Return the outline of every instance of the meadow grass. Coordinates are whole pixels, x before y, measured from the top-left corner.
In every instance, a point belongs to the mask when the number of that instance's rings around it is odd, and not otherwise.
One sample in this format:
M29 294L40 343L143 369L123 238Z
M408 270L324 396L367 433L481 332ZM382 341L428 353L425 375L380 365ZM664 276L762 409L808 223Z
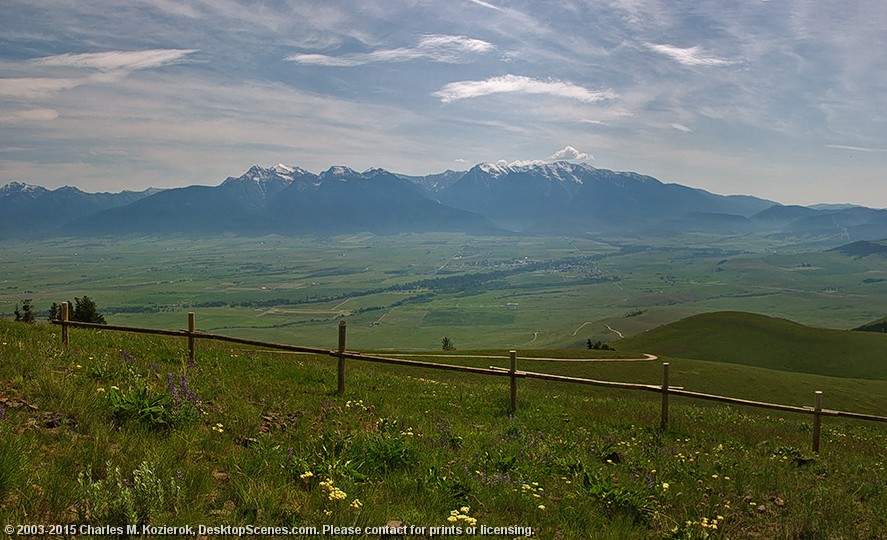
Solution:
M674 399L669 429L659 430L658 396L541 381L520 381L517 414L509 415L508 379L348 361L346 394L337 395L335 359L322 356L281 354L200 341L196 363L189 365L184 341L103 331L73 330L70 349L61 348L57 327L0 321L0 519L4 523L318 526L381 526L392 520L415 526L527 526L540 538L887 538L885 471L887 432L882 425L825 419L821 454L810 453L810 417ZM553 364L543 366L582 376L607 373L642 382L654 377L655 364ZM157 396L165 409L159 414L119 414L112 392L119 392L137 412L148 408ZM786 384L799 374L782 373ZM499 360L465 360L493 364Z

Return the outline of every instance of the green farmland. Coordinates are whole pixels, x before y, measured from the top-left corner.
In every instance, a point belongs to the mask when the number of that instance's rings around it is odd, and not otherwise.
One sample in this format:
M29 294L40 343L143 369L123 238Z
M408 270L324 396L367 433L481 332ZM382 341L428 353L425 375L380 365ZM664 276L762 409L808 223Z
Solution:
M783 247L778 255L772 242L688 237L676 247L580 238L477 237L460 235L406 235L381 237L367 234L327 239L268 237L255 238L173 239L85 240L69 239L24 243L4 243L0 248L0 315L11 316L15 305L30 297L38 311L46 311L51 303L86 295L94 299L111 324L169 328L183 328L188 310L196 312L198 329L231 335L317 346L332 346L335 342L335 321L343 317L349 324L349 345L356 348L436 350L446 335L460 348L502 348L583 347L587 339L611 342L694 314L732 309L776 316L819 327L848 329L882 317L887 298L887 270L882 257L851 258L840 254Z

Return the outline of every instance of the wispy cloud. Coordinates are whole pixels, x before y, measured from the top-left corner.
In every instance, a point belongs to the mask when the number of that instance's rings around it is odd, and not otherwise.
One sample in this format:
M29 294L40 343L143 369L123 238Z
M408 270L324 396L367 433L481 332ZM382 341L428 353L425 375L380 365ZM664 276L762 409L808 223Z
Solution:
M853 151L867 153L887 153L887 148L879 148L863 147L844 145L829 144L828 146L829 148Z
M53 78L40 78L20 77L18 78L6 78L0 79L0 97L26 99L41 99L53 95L59 91L75 87L83 83L75 79Z
M720 66L733 64L735 62L723 59L710 55L702 50L701 46L695 46L687 48L683 48L665 44L657 44L647 43L646 45L649 49L672 59L685 66Z
M417 44L413 47L409 47L381 50L365 53L336 56L317 54L298 54L289 56L285 60L304 64L339 67L351 67L380 62L403 62L415 60L427 60L444 63L460 63L466 61L468 56L475 54L482 54L493 50L494 46L489 42L464 36L442 35L426 35L421 37Z
M18 111L13 111L9 113L0 113L0 123L9 122L42 122L55 120L59 115L57 111L53 109L43 108L34 108Z
M570 83L552 79L548 80L543 80L509 74L478 81L461 81L448 84L432 94L437 97L444 103L448 103L459 100L480 97L493 94L510 93L537 94L544 94L578 100L587 103L593 103L618 97L613 90L592 90Z
M673 129L683 132L688 133L692 133L693 131L692 129L682 124L678 123L673 123L669 125Z
M176 62L188 55L198 51L192 49L156 49L152 50L132 51L113 51L97 53L64 54L35 59L33 63L44 66L89 68L101 71L113 71L122 70L129 71L153 68Z
M137 51L114 51L98 53L64 54L38 58L25 63L36 66L55 68L81 68L93 70L90 74L71 77L20 77L0 78L0 98L9 98L23 100L40 100L49 98L60 92L90 83L104 83L116 81L133 71L154 68L177 62L197 50L165 49ZM6 116L7 122L10 118L23 119L33 119L33 110L26 110L21 113ZM40 119L47 119L44 112Z
M500 8L487 2L485 2L481 0L469 0L469 2L479 5L486 8L498 11L504 11Z

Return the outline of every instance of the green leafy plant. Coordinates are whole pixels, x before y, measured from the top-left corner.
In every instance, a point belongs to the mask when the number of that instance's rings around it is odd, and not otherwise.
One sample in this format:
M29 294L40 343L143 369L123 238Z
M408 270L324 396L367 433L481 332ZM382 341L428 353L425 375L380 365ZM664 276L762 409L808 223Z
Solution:
M415 451L402 437L383 434L379 434L371 437L364 442L362 455L357 460L361 469L369 473L386 474L392 471L405 468L415 462Z
M116 421L121 424L134 420L142 422L152 427L170 427L170 418L169 409L166 405L166 396L156 394L147 387L132 389L124 394L116 387L112 386L108 394L113 416Z
M630 516L637 523L642 523L648 521L656 509L649 499L644 494L622 485L617 485L605 479L584 471L583 476L583 486L588 494L597 501L611 514L622 514Z

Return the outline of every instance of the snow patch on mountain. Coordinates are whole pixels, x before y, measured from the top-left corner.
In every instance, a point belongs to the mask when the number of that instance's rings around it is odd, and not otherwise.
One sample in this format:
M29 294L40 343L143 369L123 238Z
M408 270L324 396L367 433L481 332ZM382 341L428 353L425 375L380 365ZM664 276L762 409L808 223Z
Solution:
M22 193L34 195L49 191L44 188L21 182L12 181L0 188L0 196L11 195L17 193Z

